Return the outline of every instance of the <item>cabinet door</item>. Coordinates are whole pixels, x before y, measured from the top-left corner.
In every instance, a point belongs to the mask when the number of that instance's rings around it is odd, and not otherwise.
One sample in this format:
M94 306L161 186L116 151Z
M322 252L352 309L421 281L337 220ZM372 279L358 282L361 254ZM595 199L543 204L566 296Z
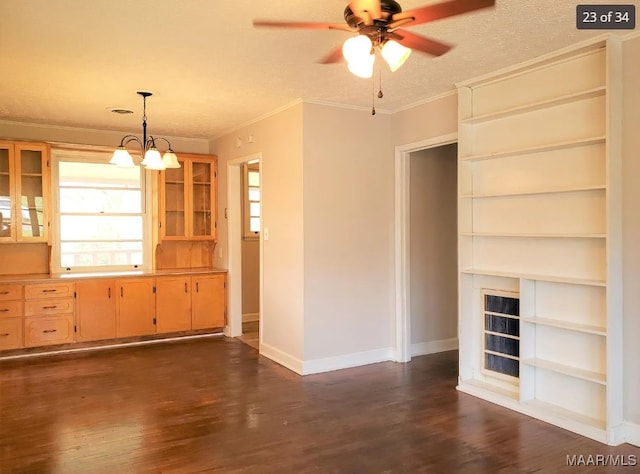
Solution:
M173 169L167 169L159 174L160 184L160 235L162 240L183 240L188 237L187 212L187 193L188 189L187 178L188 175L187 164L184 160L179 160L181 167Z
M192 319L192 329L221 328L225 326L226 306L226 274L192 277L192 302L193 306Z
M78 341L89 341L116 338L116 286L114 280L99 280L85 280L76 282L76 288L77 298L76 303L78 327L77 337Z
M215 239L215 228L216 218L215 214L216 204L216 190L215 181L216 171L215 160L203 160L191 159L191 189L190 193L191 211L191 235L194 240L208 240Z
M43 242L48 241L48 194L49 172L48 147L43 144L37 144L17 143L15 147L15 166L17 178L15 183L16 189L16 214L15 218L16 232L16 239L20 241Z
M14 167L14 148L12 143L8 142L0 142L0 241L15 241L15 204L13 199L15 186L13 181L15 176Z
M191 329L191 282L189 277L160 277L156 279L156 311L157 331L160 333L168 332L185 331Z
M12 318L0 319L0 350L16 349L24 347L23 334L23 319L20 317L16 318Z
M155 298L153 278L142 278L138 279L128 279L118 280L116 284L117 294L117 314L116 318L117 326L116 332L118 337L125 337L152 334L156 333L154 320Z

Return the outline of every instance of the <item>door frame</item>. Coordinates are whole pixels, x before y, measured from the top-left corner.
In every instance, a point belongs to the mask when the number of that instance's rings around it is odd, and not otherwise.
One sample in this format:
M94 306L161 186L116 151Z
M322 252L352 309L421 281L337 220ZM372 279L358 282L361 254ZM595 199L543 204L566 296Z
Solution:
M447 145L459 142L457 132L395 147L395 266L395 350L397 362L409 362L411 358L411 333L410 278L410 153Z
M242 336L242 198L242 166L248 162L257 160L261 171L262 165L262 153L257 153L227 161L227 235L228 257L228 317L225 335L229 337ZM262 345L263 333L262 329L263 323L263 244L262 232L260 232L259 255L259 341ZM262 189L262 173L260 173ZM263 204L261 195L261 207Z

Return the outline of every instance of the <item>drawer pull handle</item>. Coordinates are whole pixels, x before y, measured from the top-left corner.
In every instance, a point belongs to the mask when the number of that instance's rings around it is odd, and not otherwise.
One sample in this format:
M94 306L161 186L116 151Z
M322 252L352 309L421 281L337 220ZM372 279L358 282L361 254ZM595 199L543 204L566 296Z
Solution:
M9 310L10 309L2 308L4 309L0 309L0 312L8 312Z
M44 306L41 308L49 310L50 309L56 309L57 307L57 305L52 305L54 306Z
M3 291L1 292L0 293L2 295L6 295L11 293L8 291Z
M185 291L185 293L188 293L188 287L186 281L184 285Z
M56 331L58 330L53 329L49 330L43 330L44 335L45 334L58 332Z
M50 293L55 292L58 290L54 289L46 289L41 291L44 293Z
M196 282L196 292L199 292L199 282Z
M0 335L2 337L7 337L11 335L10 333L4 333Z

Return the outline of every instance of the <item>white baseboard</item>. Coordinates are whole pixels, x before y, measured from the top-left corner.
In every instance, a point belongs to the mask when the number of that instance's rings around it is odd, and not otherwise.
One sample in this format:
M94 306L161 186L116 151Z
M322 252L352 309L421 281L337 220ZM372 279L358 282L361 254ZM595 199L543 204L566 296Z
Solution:
M259 346L259 353L264 356L302 376L303 374L303 361L293 356L265 343L261 343Z
M458 349L459 345L458 338L454 338L450 339L447 339L411 344L411 357L425 355Z
M625 431L625 441L630 444L640 447L640 425L629 422L624 422L623 424Z
M395 351L391 348L353 353L337 356L305 361L303 363L303 375L307 375L371 364L376 363L395 360Z
M259 313L246 313L242 314L242 323L249 322L259 321Z

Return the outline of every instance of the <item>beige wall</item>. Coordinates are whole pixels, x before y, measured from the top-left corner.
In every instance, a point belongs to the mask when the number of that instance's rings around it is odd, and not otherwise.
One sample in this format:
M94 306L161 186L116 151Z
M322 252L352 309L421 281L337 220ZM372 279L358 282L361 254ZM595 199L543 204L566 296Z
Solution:
M261 153L262 205L263 228L269 228L269 240L263 242L263 290L262 339L264 344L288 356L299 360L303 360L303 286L304 282L303 265L303 154L302 141L303 107L300 103L260 121L242 128L213 141L211 145L211 152L218 155L218 207L219 215L224 216L224 210L227 206L227 161ZM223 218L218 221L218 244L215 260L215 265L226 269L228 259L227 220ZM242 138L244 145L236 148L236 138ZM249 143L248 136L253 136L253 142Z
M99 146L106 146L110 148L114 148L119 145L121 139L124 135L132 132L103 131L66 127L58 127L43 125L32 125L12 122L0 121L0 137L8 139L21 140L46 141ZM169 139L175 152L208 154L209 150L209 142L205 140L171 137L163 137ZM141 137L141 133L137 134Z
M314 104L304 104L304 264L305 286L304 357L307 361L391 348L393 338L393 314L394 172L393 149L389 138L390 116L381 114L372 117L369 111L352 110Z
M416 344L457 338L458 305L457 244L457 144L451 144L410 153L410 299L411 321L411 343Z
M242 311L243 315L248 314L255 314L259 313L259 262L260 256L259 252L260 246L260 240L243 240L242 245Z
M623 51L624 56L623 83L624 100L623 105L623 278L624 350L624 375L625 419L640 425L640 349L640 293L638 289L640 281L640 247L638 243L640 232L640 89L640 36L624 42Z
M392 144L401 145L413 143L430 138L443 136L457 132L458 124L457 92L453 91L451 93L442 95L415 107L398 112L392 116Z

